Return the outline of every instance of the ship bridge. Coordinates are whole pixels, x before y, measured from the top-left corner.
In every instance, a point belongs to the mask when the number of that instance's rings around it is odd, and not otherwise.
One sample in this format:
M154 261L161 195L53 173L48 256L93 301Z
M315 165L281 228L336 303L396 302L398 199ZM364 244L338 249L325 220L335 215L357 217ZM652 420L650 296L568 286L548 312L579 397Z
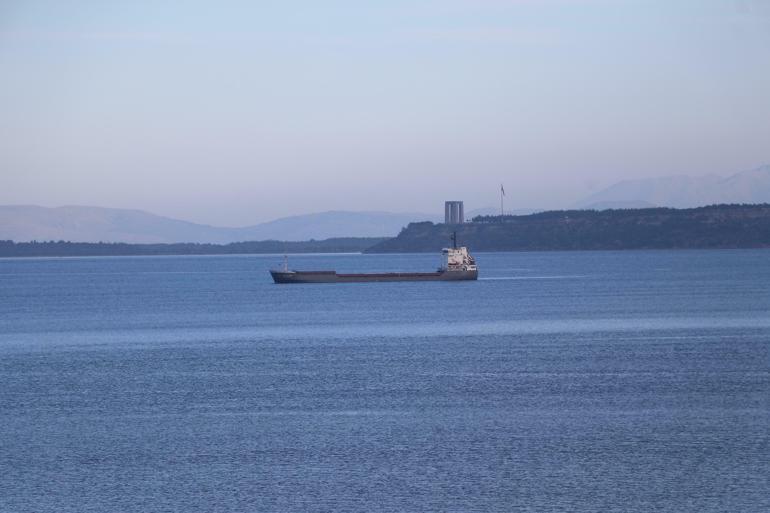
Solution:
M461 247L445 248L441 251L444 257L444 268L449 271L476 271L477 268L475 260L469 253L466 247Z

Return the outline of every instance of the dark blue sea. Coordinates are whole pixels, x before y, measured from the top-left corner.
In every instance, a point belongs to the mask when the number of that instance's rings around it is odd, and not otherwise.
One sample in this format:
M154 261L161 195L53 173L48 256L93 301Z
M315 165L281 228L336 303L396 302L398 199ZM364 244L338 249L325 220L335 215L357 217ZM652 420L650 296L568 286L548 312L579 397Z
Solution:
M500 253L476 254L482 276L478 282L273 285L267 270L281 263L281 256L137 257L0 260L0 512L419 512L602 511L770 512L770 250L714 251ZM290 266L307 269L430 271L440 263L435 255L291 255Z

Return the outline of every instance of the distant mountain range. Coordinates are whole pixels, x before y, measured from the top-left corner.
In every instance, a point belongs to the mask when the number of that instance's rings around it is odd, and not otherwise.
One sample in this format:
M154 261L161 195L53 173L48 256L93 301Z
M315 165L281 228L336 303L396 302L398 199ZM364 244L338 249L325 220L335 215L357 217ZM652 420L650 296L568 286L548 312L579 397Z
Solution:
M238 228L217 227L193 223L156 215L144 211L80 206L69 206L54 208L34 206L0 206L0 240L13 240L19 242L35 240L39 241L60 240L82 242L173 243L184 242L215 243L221 244L242 241L271 240L293 241L318 240L341 237L385 237L394 236L410 222L417 220L439 221L438 217L425 214L378 212L357 212L333 211L288 217L256 225Z
M656 206L687 208L716 204L741 204L770 203L770 164L755 169L738 173L728 177L713 175L699 177L683 176L674 176L622 181L587 197L573 205L574 208L590 208L598 210L610 208L644 208Z
M293 241L318 240L343 237L393 237L411 222L422 221L442 222L441 214L333 211L287 217L256 225L237 228L219 227L193 223L152 214L144 211L80 206L50 208L35 206L0 206L0 240L13 240L18 242L60 240L79 242L173 243L188 242L227 244L231 242L271 240ZM685 208L716 204L770 203L770 164L726 177L712 175L700 177L674 176L622 181L573 204L572 208L603 210L608 209L647 208L657 206ZM489 207L465 211L469 219L477 215L497 215L498 209ZM522 215L537 212L537 209L506 210L506 214Z

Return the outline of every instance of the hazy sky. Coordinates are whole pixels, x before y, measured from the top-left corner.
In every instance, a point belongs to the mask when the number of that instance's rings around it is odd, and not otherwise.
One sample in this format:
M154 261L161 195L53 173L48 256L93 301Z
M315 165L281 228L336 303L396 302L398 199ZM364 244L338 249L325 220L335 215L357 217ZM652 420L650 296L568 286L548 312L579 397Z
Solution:
M0 204L85 205L136 208L210 224L244 225L285 215L335 209L443 212L443 199L465 199L466 210L498 204L499 182L506 183L507 207L564 207L588 193L622 179L673 174L728 174L770 162L770 0L626 0L222 1L0 1Z

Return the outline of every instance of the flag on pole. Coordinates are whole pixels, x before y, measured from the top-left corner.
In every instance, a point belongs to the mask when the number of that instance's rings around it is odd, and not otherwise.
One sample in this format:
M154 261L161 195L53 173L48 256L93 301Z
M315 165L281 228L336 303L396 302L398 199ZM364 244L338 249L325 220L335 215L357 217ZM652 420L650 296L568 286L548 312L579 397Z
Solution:
M505 195L505 193L504 188L502 183L501 186L501 193L504 197Z

